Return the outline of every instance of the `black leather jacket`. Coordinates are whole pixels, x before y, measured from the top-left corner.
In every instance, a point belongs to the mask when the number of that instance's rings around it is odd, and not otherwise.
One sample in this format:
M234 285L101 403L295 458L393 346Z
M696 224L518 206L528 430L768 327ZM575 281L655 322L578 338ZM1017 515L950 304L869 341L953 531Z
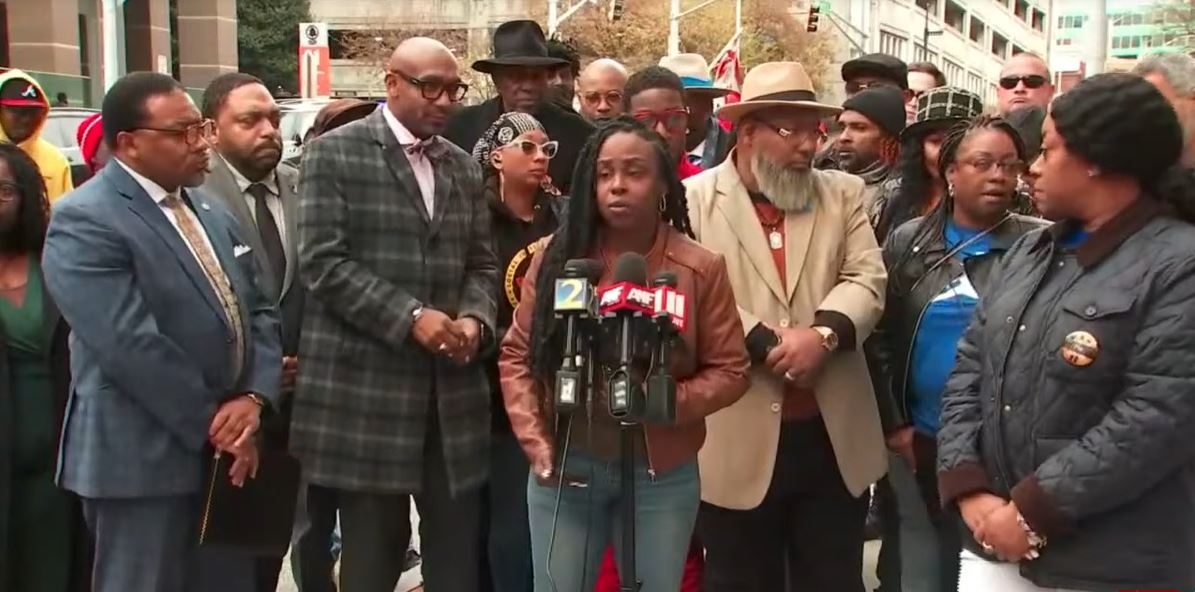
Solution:
M913 341L925 310L933 299L953 280L965 272L982 299L990 287L990 276L995 264L1019 237L1031 231L1044 226L1045 222L1034 218L1013 214L991 233L992 249L988 254L969 258L964 262L956 256L943 260L949 253L942 233L920 228L924 218L916 218L903 224L891 233L884 245L883 256L889 275L885 311L879 325L868 341L866 349L885 433L909 423L909 404L906 394L907 376Z

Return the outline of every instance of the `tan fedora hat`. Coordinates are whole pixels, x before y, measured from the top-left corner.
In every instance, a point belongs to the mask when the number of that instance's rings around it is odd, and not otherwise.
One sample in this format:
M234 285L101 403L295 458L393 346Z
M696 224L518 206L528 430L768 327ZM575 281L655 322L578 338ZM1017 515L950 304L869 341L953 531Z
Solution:
M734 123L745 115L754 111L776 107L800 107L819 111L826 115L834 115L840 113L842 108L817 102L812 83L803 66L797 62L772 62L758 65L748 72L744 81L741 101L723 106L718 112L718 116Z
M704 57L695 53L684 53L670 56L665 56L660 59L658 65L673 72L680 77L686 92L695 92L706 93L721 96L729 94L731 90L717 86L710 76L710 66Z

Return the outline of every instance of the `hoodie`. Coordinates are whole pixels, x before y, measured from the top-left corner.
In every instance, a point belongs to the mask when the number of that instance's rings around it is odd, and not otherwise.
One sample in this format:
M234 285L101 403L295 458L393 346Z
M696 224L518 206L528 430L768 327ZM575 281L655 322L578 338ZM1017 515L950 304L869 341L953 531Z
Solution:
M69 160L54 145L40 137L48 115L50 106L41 87L32 77L17 69L12 69L0 75L0 88L12 80L24 81L36 88L38 98L45 106L45 113L33 134L19 145L35 162L39 167L47 188L47 197L51 203L73 189ZM6 131L0 124L0 141L10 142Z

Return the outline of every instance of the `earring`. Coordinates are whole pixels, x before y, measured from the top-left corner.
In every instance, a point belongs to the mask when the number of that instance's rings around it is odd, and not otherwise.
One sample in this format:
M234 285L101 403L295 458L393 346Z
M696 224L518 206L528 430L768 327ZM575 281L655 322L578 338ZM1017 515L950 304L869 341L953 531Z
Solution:
M667 208L666 194L661 194L660 198L658 202L658 207L659 213L664 214Z
M949 197L953 198L955 192L955 188L953 183L952 182L948 182L947 191Z
M1087 174L1089 178L1093 178L1099 175L1100 173L1098 169L1088 169Z

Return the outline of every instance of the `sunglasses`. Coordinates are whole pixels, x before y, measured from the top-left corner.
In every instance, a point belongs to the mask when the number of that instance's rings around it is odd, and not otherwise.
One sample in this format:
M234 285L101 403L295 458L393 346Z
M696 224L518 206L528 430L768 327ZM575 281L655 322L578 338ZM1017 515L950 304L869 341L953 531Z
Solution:
M661 111L641 110L636 111L631 115L634 119L642 124L649 129L653 129L657 126L662 123L667 131L674 133L680 133L688 130L688 120L689 112L687 108L674 108Z
M524 155L533 156L537 150L542 153L548 159L552 159L557 154L559 143L556 141L550 141L543 144L538 144L530 140L519 140L506 145L502 148L518 148Z
M899 85L889 81L883 80L875 80L867 82L860 82L853 80L846 82L845 87L847 93L852 95L871 88L875 88L887 86L900 89Z
M1003 89L1010 90L1015 89L1022 81L1027 89L1036 89L1042 87L1047 81L1046 77L1039 75L1027 75L1023 76L1006 76L999 79L999 84Z

